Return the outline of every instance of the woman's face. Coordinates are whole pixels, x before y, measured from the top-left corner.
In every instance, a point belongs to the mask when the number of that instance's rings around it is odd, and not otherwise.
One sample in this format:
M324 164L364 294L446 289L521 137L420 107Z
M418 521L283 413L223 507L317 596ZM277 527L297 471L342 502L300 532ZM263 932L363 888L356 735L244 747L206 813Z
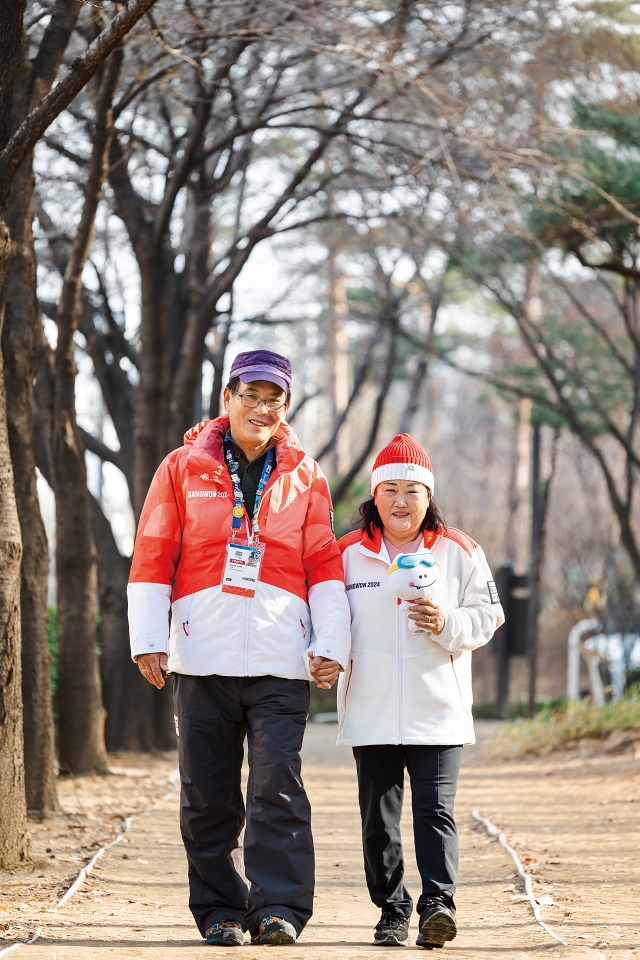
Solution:
M374 496L374 501L385 529L396 536L406 536L412 532L417 537L430 502L430 494L428 488L423 484L415 481L401 480L391 480L380 483L376 488Z

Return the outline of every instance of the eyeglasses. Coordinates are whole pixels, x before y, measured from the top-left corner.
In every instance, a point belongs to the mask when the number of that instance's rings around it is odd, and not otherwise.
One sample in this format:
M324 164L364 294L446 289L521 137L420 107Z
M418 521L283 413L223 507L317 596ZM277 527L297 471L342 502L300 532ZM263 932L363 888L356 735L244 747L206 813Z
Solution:
M285 402L273 399L265 400L256 394L250 392L242 393L232 389L232 391L240 400L243 405L250 409L254 409L263 404L270 413L279 413L285 406Z

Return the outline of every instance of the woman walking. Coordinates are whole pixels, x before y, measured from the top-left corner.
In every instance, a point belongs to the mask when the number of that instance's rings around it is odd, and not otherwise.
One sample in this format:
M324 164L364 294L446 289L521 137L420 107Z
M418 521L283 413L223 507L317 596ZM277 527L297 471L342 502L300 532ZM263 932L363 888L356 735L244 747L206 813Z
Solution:
M381 946L408 945L412 899L404 884L404 866L400 830L405 767L411 782L415 851L423 888L416 907L420 918L417 944L429 950L456 937L454 898L458 861L454 803L463 744L475 742L471 709L471 651L487 643L505 619L483 550L463 532L446 526L433 498L434 472L427 454L409 434L397 435L375 460L371 483L372 498L360 506L362 528L340 539L352 625L351 660L338 685L339 744L352 746L357 768L366 879L371 899L382 911L373 942ZM387 570L399 554L424 553L427 566L437 558L439 576L433 599L420 599L408 608L389 590Z

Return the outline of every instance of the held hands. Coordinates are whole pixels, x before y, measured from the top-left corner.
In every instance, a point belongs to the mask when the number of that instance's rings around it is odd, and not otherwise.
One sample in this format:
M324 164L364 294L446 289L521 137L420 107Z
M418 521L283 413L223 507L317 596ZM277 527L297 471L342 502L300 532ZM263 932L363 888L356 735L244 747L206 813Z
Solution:
M154 654L141 654L136 658L136 662L143 676L153 685L159 689L163 688L165 684L165 678L162 671L168 676L168 658L166 653ZM322 657L315 657L309 652L310 664L310 671L318 687L324 689L330 689L337 678L342 668L338 662Z
M445 617L441 609L435 601L431 599L417 599L410 608L408 615L410 619L416 621L419 627L424 628L436 636L440 635L444 629Z
M322 689L330 689L337 678L342 669L338 662L324 657L314 656L310 651L308 654L310 661L310 671L318 687Z
M166 653L149 653L136 656L136 662L143 676L158 689L164 688L165 680L163 672L168 676L168 657Z

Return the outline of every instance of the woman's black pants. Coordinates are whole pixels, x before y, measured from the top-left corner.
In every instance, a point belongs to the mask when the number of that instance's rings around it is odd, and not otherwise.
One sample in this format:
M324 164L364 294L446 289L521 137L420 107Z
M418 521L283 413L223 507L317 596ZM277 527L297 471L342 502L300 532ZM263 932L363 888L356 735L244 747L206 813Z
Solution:
M411 786L415 852L422 885L422 892L417 904L417 912L421 912L428 898L438 897L453 908L458 864L458 842L454 816L454 804L463 746L401 745L381 745L358 746L353 748L357 769L366 880L373 903L381 909L407 918L411 916L413 901L404 884L404 864L400 827L404 789L405 767L408 772Z

